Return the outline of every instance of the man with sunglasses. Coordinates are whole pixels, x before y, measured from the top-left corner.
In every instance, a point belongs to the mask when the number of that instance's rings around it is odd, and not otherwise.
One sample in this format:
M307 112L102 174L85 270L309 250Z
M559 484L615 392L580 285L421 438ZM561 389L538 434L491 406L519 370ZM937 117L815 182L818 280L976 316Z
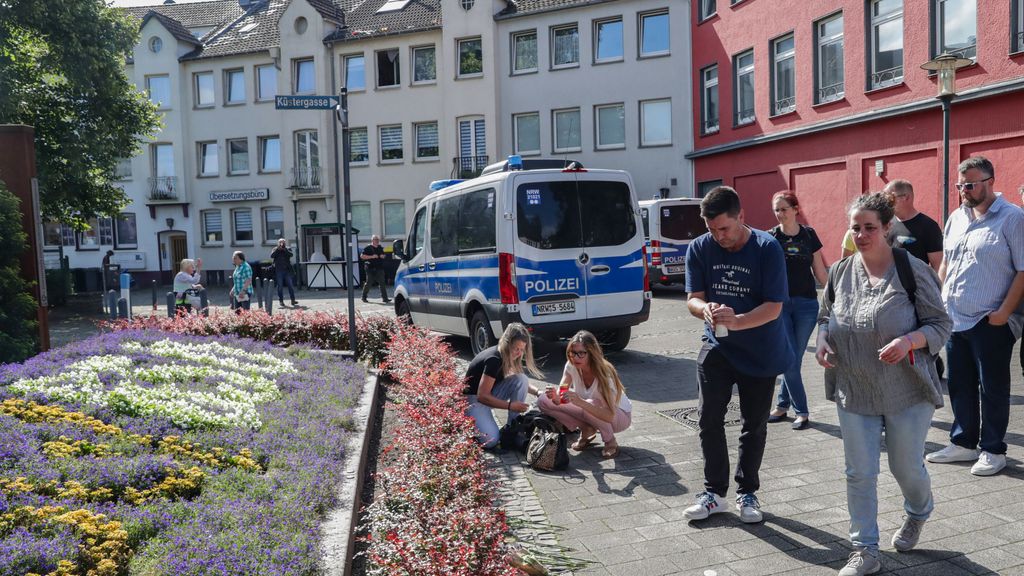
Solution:
M988 159L977 155L960 163L957 187L962 205L950 215L945 228L943 259L939 273L943 286L943 301L953 324L953 333L946 347L948 366L948 388L954 421L950 431L950 445L925 457L927 461L935 463L975 461L971 473L982 477L996 474L1005 467L1007 446L1004 440L1009 418L1010 362L1015 341L1021 336L1022 318L1015 311L1024 292L1024 212L994 191L994 168Z

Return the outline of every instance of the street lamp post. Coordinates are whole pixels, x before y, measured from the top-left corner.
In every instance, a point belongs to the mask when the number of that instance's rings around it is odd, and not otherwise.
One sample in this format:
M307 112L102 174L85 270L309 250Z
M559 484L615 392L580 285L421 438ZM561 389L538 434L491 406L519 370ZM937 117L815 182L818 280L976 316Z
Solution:
M919 66L925 70L937 73L937 84L938 92L936 96L941 101L943 117L943 145L942 194L942 222L944 226L949 212L949 142L950 138L949 133L952 100L956 96L955 79L957 70L973 64L972 60L963 58L948 53L944 53Z

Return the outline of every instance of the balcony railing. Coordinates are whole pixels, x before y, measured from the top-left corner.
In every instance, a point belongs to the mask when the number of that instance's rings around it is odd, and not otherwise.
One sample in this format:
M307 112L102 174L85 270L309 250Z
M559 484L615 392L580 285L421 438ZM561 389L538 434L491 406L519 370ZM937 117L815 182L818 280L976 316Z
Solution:
M843 97L845 84L844 82L839 82L834 84L818 88L817 93L817 103L820 104L834 101Z
M962 48L954 49L947 49L948 54L961 58L975 60L977 55L977 47L975 43Z
M1020 51L1024 51L1024 30L1015 34L1016 43L1015 47L1015 51L1019 52ZM1024 17L1024 15L1018 15L1018 18Z
M488 156L473 156L457 157L453 158L453 168L451 174L451 178L468 179L477 177L488 164Z
M754 122L756 120L755 111L753 107L739 109L737 112L734 119L736 125L742 125Z
M897 84L903 80L903 65L892 68L872 73L871 80L871 85L873 89L883 88Z
M785 114L792 111L796 108L795 96L778 99L773 103L774 110L773 111L775 115Z
M148 182L149 188L147 197L149 201L156 202L181 202L183 198L178 189L177 177L152 177L148 178Z
M317 191L321 190L322 170L319 166L313 166L311 167L299 167L291 169L291 182L290 187L301 191Z
M719 131L719 119L716 117L712 119L707 119L703 121L702 126L703 133L706 134Z

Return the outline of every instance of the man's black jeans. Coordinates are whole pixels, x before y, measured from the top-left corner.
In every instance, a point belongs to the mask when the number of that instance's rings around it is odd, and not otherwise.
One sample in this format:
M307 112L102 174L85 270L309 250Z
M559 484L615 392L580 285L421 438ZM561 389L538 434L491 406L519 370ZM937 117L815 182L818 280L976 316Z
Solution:
M767 433L767 422L773 398L776 376L760 377L745 374L735 369L717 349L705 343L698 357L699 411L700 437L704 460L705 489L722 497L726 495L729 485L729 461L724 424L724 420L734 383L738 387L741 418L741 430L739 438L739 455L735 480L738 485L737 494L755 493L759 488L759 470L763 457Z

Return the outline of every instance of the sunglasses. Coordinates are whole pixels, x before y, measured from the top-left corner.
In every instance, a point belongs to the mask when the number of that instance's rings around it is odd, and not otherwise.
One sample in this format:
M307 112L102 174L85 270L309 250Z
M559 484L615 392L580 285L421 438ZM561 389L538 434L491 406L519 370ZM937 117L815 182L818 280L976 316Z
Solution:
M581 351L570 351L570 353L573 357L580 358L585 358L588 354L589 353L585 350Z
M958 191L973 191L976 186L977 185L988 180L990 180L994 177L989 177L982 180L976 182L972 182L958 183L954 185Z

